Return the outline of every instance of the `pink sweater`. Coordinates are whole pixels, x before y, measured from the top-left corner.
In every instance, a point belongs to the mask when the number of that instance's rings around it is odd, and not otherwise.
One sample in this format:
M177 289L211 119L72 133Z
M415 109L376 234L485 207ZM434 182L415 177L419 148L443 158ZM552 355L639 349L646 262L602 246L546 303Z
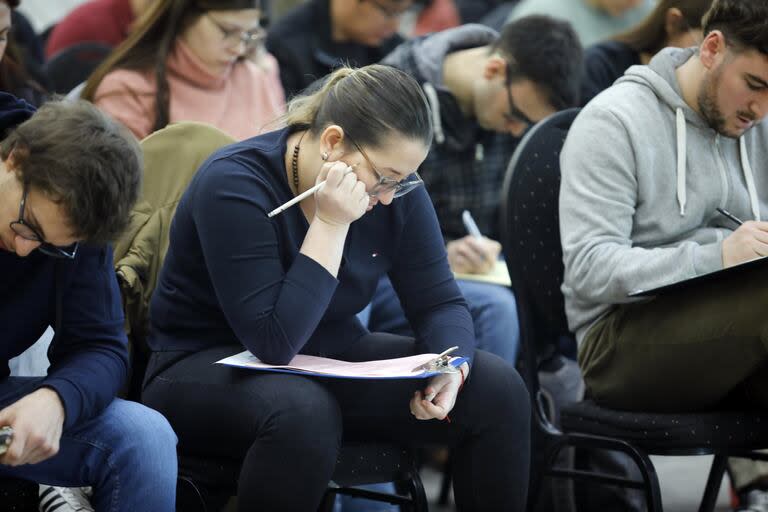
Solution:
M266 70L247 60L237 61L224 76L216 76L207 71L190 49L183 43L178 41L167 62L167 77L170 89L170 122L187 120L209 123L239 140L245 139L277 127L273 124L266 126L285 112L285 101L283 89L279 77L278 64L272 55L265 55ZM155 80L153 73L119 69L107 74L98 87L94 96L94 103L100 108L122 122L140 139L150 134L154 126Z

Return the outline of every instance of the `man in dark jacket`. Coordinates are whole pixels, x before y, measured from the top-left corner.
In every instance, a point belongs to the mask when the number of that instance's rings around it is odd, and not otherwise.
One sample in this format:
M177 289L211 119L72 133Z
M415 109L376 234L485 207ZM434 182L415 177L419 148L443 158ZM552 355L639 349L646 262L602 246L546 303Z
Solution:
M128 378L128 357L119 290L112 267L112 252L108 244L123 228L141 187L141 152L130 133L86 102L50 102L35 113L31 105L0 92L0 132L5 137L0 146L0 358L5 369L0 368L0 426L14 429L8 445L0 447L0 476L12 476L52 485L94 487L93 504L97 510L135 510L171 511L175 510L176 437L163 416L141 405L114 398ZM6 362L32 345L51 324L55 334L49 350L50 366L46 377L10 377Z
M429 153L419 170L432 200L447 244L448 259L455 273L484 274L492 270L500 252L497 222L501 186L506 168L515 146L515 137L520 137L530 125L557 111L577 105L583 54L577 36L568 23L543 16L530 16L506 25L501 34L481 25L466 25L403 43L381 62L409 72L421 83L434 115L435 137ZM472 313L479 347L494 353L514 364L519 337L514 297L508 288L481 282L458 280ZM410 330L391 286L384 278L373 301L369 326L372 330L405 334ZM470 236L462 220L463 210L471 211L483 237Z
M404 40L396 34L402 14L412 5L412 0L309 0L288 13L270 28L266 43L267 49L279 61L281 78L287 99L298 93L343 64L358 67L378 62Z

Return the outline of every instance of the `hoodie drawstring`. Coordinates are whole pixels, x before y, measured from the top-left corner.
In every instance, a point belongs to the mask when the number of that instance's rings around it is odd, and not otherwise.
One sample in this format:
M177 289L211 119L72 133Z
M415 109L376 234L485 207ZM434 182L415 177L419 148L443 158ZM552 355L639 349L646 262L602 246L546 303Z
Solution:
M680 209L680 215L684 216L687 199L686 184L686 171L687 163L686 150L687 146L686 133L686 124L684 114L682 108L676 108L676 115L677 157L677 198ZM740 158L742 169L745 179L750 200L750 204L753 216L755 220L760 221L760 217L759 202L752 169L749 161L744 136L739 139Z
M426 81L422 86L422 87L430 106L430 112L431 114L435 140L438 144L442 144L445 140L445 136L442 127L439 101L436 90L432 84Z
M686 183L686 149L687 145L686 134L687 136L684 114L681 108L677 108L676 113L677 152L677 197L681 216L685 216L685 208L687 200Z

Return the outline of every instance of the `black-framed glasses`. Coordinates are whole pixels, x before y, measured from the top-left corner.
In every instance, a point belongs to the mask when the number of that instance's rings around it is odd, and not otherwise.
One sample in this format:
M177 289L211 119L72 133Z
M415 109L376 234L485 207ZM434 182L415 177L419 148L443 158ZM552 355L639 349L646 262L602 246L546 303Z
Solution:
M415 171L399 181L385 176L378 170L366 153L356 142L347 135L347 137L355 148L360 152L377 178L377 182L368 194L372 197L376 197L381 194L385 194L394 191L394 198L400 197L408 193L417 187L423 184L422 180L416 171Z
M506 69L505 86L508 98L509 108L504 114L505 119L509 122L517 122L522 123L529 127L535 123L516 107L512 96L511 89L513 72L513 68L507 60L506 65Z
M389 6L383 3L379 0L359 0L362 1L366 1L375 7L381 14L390 19L396 19L401 17L407 12L408 8L402 9L397 9Z
M249 30L243 31L239 29L230 29L226 27L208 13L205 14L209 19L217 28L221 32L224 42L229 45L244 43L247 48L251 49L263 45L266 39L266 31L263 27L259 27Z
M37 229L24 220L24 213L28 188L25 182L23 189L19 210L19 219L10 223L11 230L17 235L29 241L38 242L40 245L36 248L41 252L51 257L74 259L78 248L78 242L66 247L59 247L47 242Z

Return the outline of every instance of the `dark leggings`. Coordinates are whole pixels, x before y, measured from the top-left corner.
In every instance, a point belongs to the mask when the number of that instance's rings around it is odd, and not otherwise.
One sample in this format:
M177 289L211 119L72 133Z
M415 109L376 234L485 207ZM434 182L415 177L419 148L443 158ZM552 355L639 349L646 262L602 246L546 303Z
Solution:
M472 370L450 415L452 421L419 421L410 414L409 401L415 390L425 386L426 380L357 380L307 377L234 368L210 363L243 350L238 344L191 353L167 352L152 355L143 401L166 416L179 437L178 451L184 455L244 458L238 485L239 510L316 511L332 475L342 437L349 441L388 441L407 444L443 443L454 448L454 492L458 509L469 511L521 511L525 508L529 468L529 399L524 385L514 368L492 354L477 350ZM408 356L417 353L417 343L411 338L376 333L364 337L339 359L358 361Z

